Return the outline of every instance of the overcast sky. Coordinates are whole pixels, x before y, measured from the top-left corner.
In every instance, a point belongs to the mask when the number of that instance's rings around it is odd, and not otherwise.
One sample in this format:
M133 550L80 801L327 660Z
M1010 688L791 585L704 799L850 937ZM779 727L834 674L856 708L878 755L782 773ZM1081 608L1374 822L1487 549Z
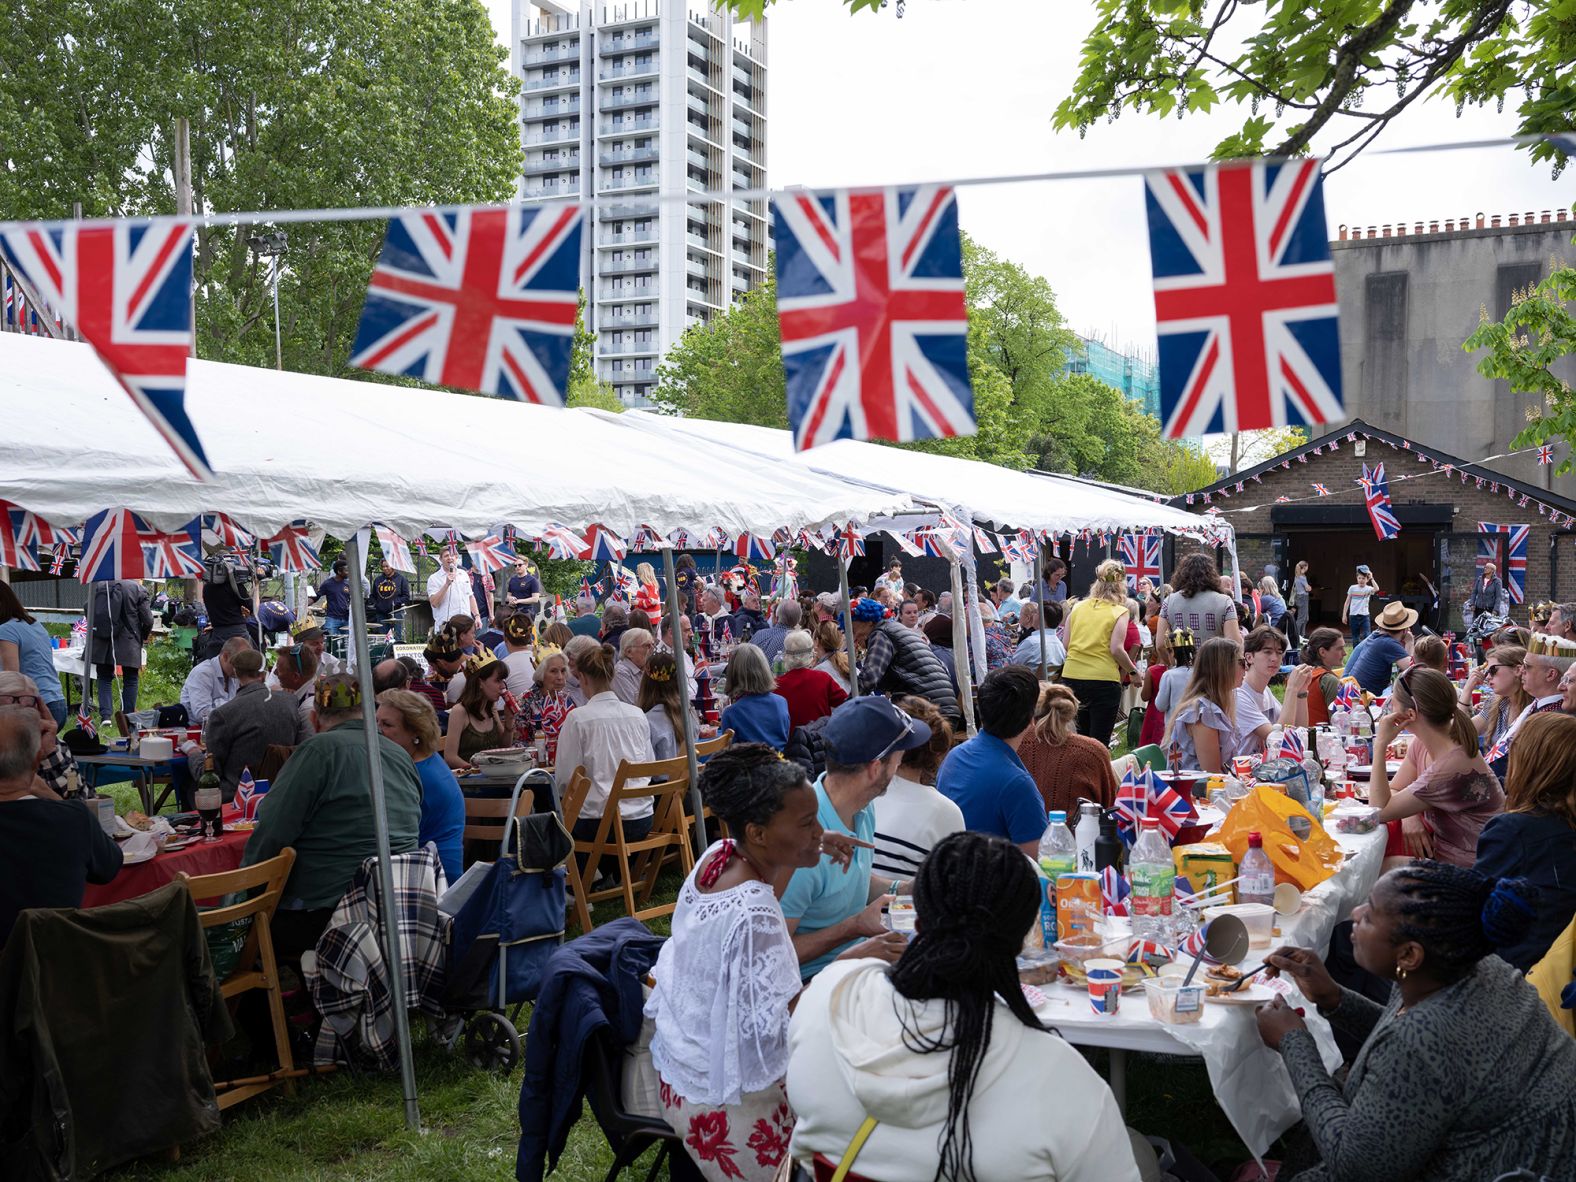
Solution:
M1082 142L1075 132L1053 132L1050 116L1076 76L1081 42L1095 16L1088 0L910 0L904 20L895 19L893 9L850 17L840 0L786 0L769 10L768 183L774 187L934 180L1070 169L1177 164L1203 160L1214 143L1246 116L1229 107L1215 116L1163 120L1127 113L1113 124L1099 123ZM1154 322L1141 179L974 186L959 191L963 227L995 251L1047 277L1072 328L1152 353ZM1326 180L1330 237L1342 223L1363 225L1547 209L1576 198L1576 172L1554 183L1546 166L1531 166L1520 152L1508 148L1392 156L1366 155ZM1511 116L1469 111L1458 121L1452 104L1418 103L1380 138L1380 148L1488 138L1513 132ZM508 41L508 0L487 0L502 41Z

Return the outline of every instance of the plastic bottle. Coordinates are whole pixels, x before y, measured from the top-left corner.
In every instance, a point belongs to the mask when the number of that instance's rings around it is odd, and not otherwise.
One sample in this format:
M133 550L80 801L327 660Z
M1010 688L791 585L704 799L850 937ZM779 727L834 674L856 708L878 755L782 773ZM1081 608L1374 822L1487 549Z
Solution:
M1275 877L1273 865L1263 849L1262 836L1257 830L1248 834L1248 848L1238 868L1240 879L1237 885L1238 902L1274 905Z
M1039 845L1038 859L1041 870L1048 876L1053 886L1060 875L1074 873L1077 868L1077 845L1071 831L1066 824L1066 813L1060 810L1053 810L1048 813L1048 824Z
M1110 865L1120 871L1123 867L1125 855L1125 846L1118 834L1114 814L1103 812L1100 819L1099 832L1095 845L1095 871L1101 872Z
M1274 725L1268 734L1264 754L1265 760L1272 760L1279 757L1284 737L1284 729L1278 725Z
M1158 819L1145 818L1140 836L1133 849L1129 865L1131 888L1132 927L1135 936L1163 940L1170 936L1175 888L1175 868L1171 852L1160 831Z
M1094 801L1083 801L1080 805L1077 827L1074 832L1077 854L1077 871L1081 873L1092 873L1097 871L1095 849L1100 831L1100 808Z
M1345 739L1351 734L1352 715L1348 708L1344 706L1339 706L1330 714L1330 722L1335 734L1341 740L1343 747Z

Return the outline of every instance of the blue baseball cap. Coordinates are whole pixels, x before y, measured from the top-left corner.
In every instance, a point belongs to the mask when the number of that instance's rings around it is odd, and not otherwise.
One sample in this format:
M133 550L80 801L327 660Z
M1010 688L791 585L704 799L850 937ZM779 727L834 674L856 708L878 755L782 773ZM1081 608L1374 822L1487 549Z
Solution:
M885 758L895 752L912 750L928 742L932 734L928 724L913 718L882 696L862 695L843 704L833 711L822 733L831 758L840 765L857 765Z

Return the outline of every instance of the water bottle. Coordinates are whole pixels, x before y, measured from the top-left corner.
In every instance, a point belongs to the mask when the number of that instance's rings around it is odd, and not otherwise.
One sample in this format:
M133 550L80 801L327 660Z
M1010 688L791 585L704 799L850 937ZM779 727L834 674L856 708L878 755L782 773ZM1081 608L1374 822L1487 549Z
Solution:
M1038 860L1041 869L1048 877L1053 885L1060 875L1074 873L1078 867L1077 844L1066 823L1066 813L1060 810L1053 810L1048 813L1048 825L1039 844Z
M1264 756L1267 761L1278 758L1283 743L1284 729L1279 725L1274 725L1267 735Z
M1345 706L1339 706L1330 714L1330 722L1335 734L1344 747L1345 740L1351 733L1351 724L1352 720L1351 713Z
M1175 884L1175 867L1170 849L1160 831L1158 819L1144 818L1140 837L1133 849L1129 865L1131 888L1132 927L1135 936L1163 941L1169 937L1172 919Z
M1274 906L1275 876L1273 865L1263 848L1262 837L1258 831L1251 831L1248 836L1248 848L1238 869L1237 897L1240 903L1259 903Z
M1077 871L1081 873L1093 873L1097 871L1095 849L1100 829L1100 810L1097 803L1085 800L1080 805L1078 820L1075 836L1077 851Z
M1120 872L1123 867L1125 856L1125 847L1118 833L1114 813L1101 813L1099 831L1095 844L1095 872L1102 872L1109 866Z

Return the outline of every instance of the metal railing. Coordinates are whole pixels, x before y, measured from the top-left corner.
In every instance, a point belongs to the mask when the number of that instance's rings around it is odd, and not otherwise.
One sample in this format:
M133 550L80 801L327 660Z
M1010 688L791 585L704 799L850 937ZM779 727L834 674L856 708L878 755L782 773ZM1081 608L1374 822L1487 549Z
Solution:
M526 92L551 89L576 85L580 84L581 76L579 70L550 79L525 80L522 89Z

